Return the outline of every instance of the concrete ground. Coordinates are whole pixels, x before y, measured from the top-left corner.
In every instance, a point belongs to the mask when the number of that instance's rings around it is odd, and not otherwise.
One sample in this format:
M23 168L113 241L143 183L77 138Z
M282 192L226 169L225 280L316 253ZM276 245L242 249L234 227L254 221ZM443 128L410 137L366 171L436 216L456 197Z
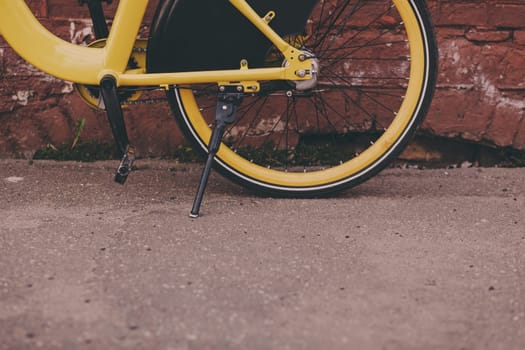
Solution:
M525 169L442 169L436 170L390 169L359 187L332 198L316 199L279 199L260 197L213 175L206 195L202 217L192 221L188 216L201 167L165 161L141 161L124 188L111 182L115 162L89 163L65 163L0 160L0 349L417 349L525 349Z

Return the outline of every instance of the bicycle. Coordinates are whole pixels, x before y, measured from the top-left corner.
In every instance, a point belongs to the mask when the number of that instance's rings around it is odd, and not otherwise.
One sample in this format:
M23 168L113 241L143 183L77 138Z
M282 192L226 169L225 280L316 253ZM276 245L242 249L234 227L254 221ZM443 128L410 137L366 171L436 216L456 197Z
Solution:
M88 104L106 111L121 161L114 180L123 184L132 169L136 152L128 140L121 104L138 98L142 90L163 89L176 119L182 130L199 152L208 155L190 216L198 217L209 175L212 167L228 178L249 188L279 196L313 196L324 195L352 187L374 176L400 154L422 122L430 106L437 74L437 48L431 20L425 2L421 0L267 0L160 0L147 38L136 38L149 0L121 0L110 29L104 16L102 4L112 0L78 0L88 6L97 40L86 47L76 46L57 37L40 24L23 0L0 0L0 33L14 50L30 63L52 76L75 83L76 89Z

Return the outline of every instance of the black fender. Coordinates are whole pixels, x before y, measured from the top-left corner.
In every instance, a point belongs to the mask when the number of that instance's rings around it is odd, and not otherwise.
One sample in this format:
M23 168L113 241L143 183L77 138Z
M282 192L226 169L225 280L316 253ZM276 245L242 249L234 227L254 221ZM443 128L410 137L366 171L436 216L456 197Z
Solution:
M151 24L146 61L147 73L156 73L234 69L239 69L242 58L248 60L250 68L264 67L266 57L272 46L271 42L226 0L160 0ZM261 17L274 10L276 16L269 25L280 35L284 36L303 33L309 16L318 0L248 0L248 2Z

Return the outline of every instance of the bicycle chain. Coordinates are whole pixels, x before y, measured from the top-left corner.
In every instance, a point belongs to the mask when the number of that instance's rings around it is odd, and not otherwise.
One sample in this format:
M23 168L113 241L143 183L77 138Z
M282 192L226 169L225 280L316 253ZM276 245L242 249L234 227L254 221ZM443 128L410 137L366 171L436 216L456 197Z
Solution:
M143 105L150 104L163 103L168 101L168 97L161 97L159 98L152 98L133 100L125 100L121 101L121 105ZM133 92L131 91L145 91L143 92L152 91L156 91L165 90L165 88L163 87L149 87L151 88L146 88L142 89L138 88L133 90L131 89L127 91ZM186 89L195 90L189 87L178 87L178 89ZM210 89L209 90L210 93L216 92L216 90ZM125 88L124 91L126 91ZM205 90L200 90L203 91Z
M151 104L162 103L168 101L168 99L166 98L151 98L149 99L141 99L132 101L126 100L122 101L121 104L124 105L147 105ZM147 48L133 47L132 52L137 53L147 53ZM143 91L153 91L153 89L146 89ZM160 90L163 88L158 88L154 90Z
M141 99L133 101L127 101L129 100L121 101L121 105L127 105L125 106L132 105L147 105L161 103L168 101L168 99L166 98L152 98L148 99Z

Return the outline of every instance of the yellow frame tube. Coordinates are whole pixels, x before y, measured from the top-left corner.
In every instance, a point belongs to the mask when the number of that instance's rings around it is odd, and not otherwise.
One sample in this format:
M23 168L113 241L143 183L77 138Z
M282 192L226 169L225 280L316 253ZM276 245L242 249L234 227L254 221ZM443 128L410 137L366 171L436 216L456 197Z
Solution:
M99 84L98 74L104 69L105 59L105 50L83 47L74 45L59 38L45 28L35 17L23 0L0 0L0 33L11 47L25 60L39 69L51 75L61 79L87 84Z
M308 75L302 78L297 77L295 72L299 70L309 71L311 65L306 59L303 63L299 59L300 51L287 43L251 8L245 0L228 0L236 8L280 50L290 63L288 67L209 71L174 73L161 73L149 74L139 70L125 71L130 56L149 0L121 0L117 10L106 46L102 48L94 48L75 45L59 38L45 28L35 17L24 0L0 0L0 33L12 48L24 59L39 69L60 79L82 84L98 85L103 77L108 74L115 77L119 85L147 86L151 85L211 83L288 79L293 80L309 79Z

